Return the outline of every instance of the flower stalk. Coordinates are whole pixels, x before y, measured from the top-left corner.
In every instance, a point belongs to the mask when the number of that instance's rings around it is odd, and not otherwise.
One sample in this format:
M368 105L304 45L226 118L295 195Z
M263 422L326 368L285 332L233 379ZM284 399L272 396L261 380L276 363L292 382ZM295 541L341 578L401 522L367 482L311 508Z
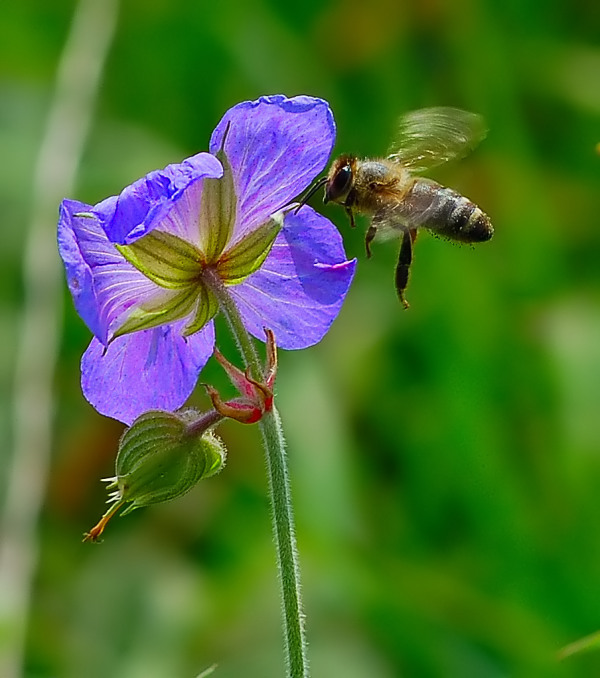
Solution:
M300 578L294 522L284 437L279 414L274 403L272 408L264 414L259 423L266 459L274 536L282 599L287 668L289 678L309 678L304 622L300 589ZM219 277L214 271L207 269L204 274L204 280L217 299L244 361L255 379L260 378L261 364L257 350L248 333L234 301Z
M67 198L61 203L57 239L75 306L94 336L80 363L83 396L100 412L130 426L121 441L114 479L110 479L114 505L89 536L98 539L109 517L128 502L124 511L180 496L201 478L212 474L211 449L218 446L207 430L226 417L248 424L259 422L266 456L274 533L282 594L288 678L308 677L296 547L285 446L280 419L272 400L277 365L275 339L281 348L297 350L319 343L337 317L353 277L356 261L347 260L340 234L334 225L307 205L293 207L293 201L325 167L335 141L335 123L327 102L313 97L273 95L238 104L226 112L211 136L209 150L149 173L94 206ZM181 408L196 387L200 372L213 354L239 393L227 401L210 385L204 383L214 410L191 420ZM241 370L215 349L214 316L220 311L225 315L245 364ZM263 366L251 336L266 343L266 360Z

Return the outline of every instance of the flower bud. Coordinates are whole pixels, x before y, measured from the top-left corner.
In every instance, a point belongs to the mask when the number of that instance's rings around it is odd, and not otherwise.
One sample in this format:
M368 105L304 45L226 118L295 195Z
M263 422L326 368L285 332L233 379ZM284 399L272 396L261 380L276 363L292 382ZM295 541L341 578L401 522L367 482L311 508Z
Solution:
M273 389L277 371L277 353L274 333L269 329L265 328L267 353L265 368L259 379L252 378L248 369L244 372L230 362L215 348L214 357L225 370L229 378L239 392L241 396L226 402L222 399L218 391L208 384L204 384L216 412L222 416L233 419L241 423L250 424L258 422L266 412L272 411L273 405Z
M198 414L149 411L138 417L122 436L116 461L116 477L108 479L111 492L109 500L114 503L96 526L85 536L85 540L97 541L109 520L126 502L131 504L122 512L122 516L139 507L170 500L185 494L201 480L219 472L225 464L226 450L221 440L209 429L199 432L188 425Z

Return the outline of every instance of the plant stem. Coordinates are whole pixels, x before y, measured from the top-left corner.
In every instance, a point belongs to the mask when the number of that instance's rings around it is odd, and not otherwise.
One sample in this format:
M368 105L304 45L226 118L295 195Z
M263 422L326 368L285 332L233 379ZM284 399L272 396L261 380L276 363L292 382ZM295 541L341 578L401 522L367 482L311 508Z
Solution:
M273 524L282 592L288 666L290 678L308 678L309 673L306 652L304 621L300 591L300 577L288 471L284 437L279 414L274 404L272 410L264 415L259 424L266 456L273 515Z
M203 413L196 419L186 427L186 434L190 436L201 435L206 432L208 428L220 422L223 418L223 416L214 410L210 410L210 411Z
M288 678L308 678L309 674L306 652L305 633L300 591L300 580L294 523L284 438L279 414L274 404L272 410L264 415L259 423L266 457L275 541L282 597ZM226 318L244 361L250 369L254 379L261 376L261 364L256 348L244 325L234 301L214 271L206 270L204 276L205 280L217 297L222 312Z

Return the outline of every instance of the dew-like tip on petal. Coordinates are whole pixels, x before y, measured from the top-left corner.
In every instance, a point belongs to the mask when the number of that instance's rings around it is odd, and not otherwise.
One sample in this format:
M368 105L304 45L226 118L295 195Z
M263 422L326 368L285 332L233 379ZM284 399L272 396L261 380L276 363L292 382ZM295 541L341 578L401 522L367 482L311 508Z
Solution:
M288 98L282 95L274 95L238 104L227 112L214 130L210 144L211 152L216 153L221 147L225 130L229 127L225 141L225 152L234 172L238 204L237 228L232 240L236 241L244 235L266 221L270 215L285 206L305 189L328 162L335 140L335 123L329 104L322 99L306 96Z
M223 169L218 159L209 153L200 153L177 164L172 164L161 170L155 170L125 188L119 195L108 198L95 206L92 211L98 218L110 241L119 244L130 244L155 228L187 189L203 178L218 178L222 176Z
M214 345L214 327L212 321L201 331L185 339L180 333L182 322L169 326L143 331L117 338L106 349L95 337L81 359L81 382L83 394L91 405L101 413L129 425L143 412L154 409L173 411L181 407L195 388L199 374L212 353Z
M102 337L104 333L102 329L97 307L97 300L93 283L93 274L91 268L84 258L74 227L78 218L73 214L90 212L91 206L74 200L63 200L60 206L57 236L59 253L64 263L68 286L71 293L76 310L94 335Z
M264 340L264 326L271 328L274 332L278 346L285 349L302 349L319 342L329 329L340 310L354 275L356 260L347 261L340 234L332 223L306 205L296 214L290 212L285 215L284 226L263 266L243 283L231 288L231 293L235 300L247 328L257 339Z

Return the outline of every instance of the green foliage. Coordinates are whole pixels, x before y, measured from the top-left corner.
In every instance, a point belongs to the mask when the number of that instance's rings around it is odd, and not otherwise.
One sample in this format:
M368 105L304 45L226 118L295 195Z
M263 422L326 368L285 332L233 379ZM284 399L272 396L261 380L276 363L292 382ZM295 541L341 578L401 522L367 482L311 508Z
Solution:
M598 13L595 3L475 0L408 4L393 0L177 2L131 0L122 4L119 29L101 91L96 120L75 198L93 204L151 170L207 149L210 132L227 108L241 100L277 92L323 96L331 102L338 126L337 152L384 154L400 112L428 105L454 105L484 115L491 132L470 157L436 172L436 177L480 204L495 224L493 241L471 248L419 235L409 287L410 310L402 311L392 283L398 242L374 243L372 260L363 255L364 222L351 232L342 210L310 202L341 226L348 253L360 259L356 280L342 313L324 342L308 352L281 354L277 396L289 445L312 669L315 677L592 676L600 673L600 652L593 650L557 661L560 648L600 629L600 544L598 540L600 465L600 357L598 188L600 127ZM184 498L114 523L102 548L80 546L79 535L93 522L104 499L97 479L110 474L120 430L91 410L78 391L78 360L89 338L69 305L65 313L63 348L57 378L56 450L40 533L40 555L27 648L27 678L115 678L193 676L215 663L218 678L279 677L282 663L277 592L262 456L254 429L228 424L220 431L230 452L227 471ZM4 150L0 194L4 209L0 372L9 379L14 358L16 318L22 301L19 258L28 209L34 152L73 3L8 2L0 30L0 138ZM9 441L7 395L3 396L0 432ZM209 365L204 380L228 389L214 365ZM192 404L206 408L200 388Z

